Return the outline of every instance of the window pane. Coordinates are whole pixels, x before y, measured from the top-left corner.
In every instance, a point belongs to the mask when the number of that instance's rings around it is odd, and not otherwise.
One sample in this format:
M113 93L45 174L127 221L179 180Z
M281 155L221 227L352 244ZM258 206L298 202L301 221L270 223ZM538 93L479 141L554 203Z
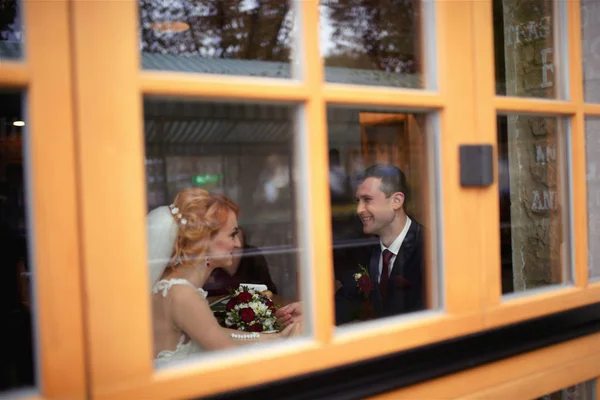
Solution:
M421 0L403 0L397 1L379 0L375 1L323 1L321 7L321 52L326 68L326 81L338 83L415 88L424 87L423 72L424 62L421 50Z
M535 400L596 400L595 391L595 381L588 381L574 386L569 387L547 395L541 397Z
M429 192L430 172L429 141L425 114L367 108L349 108L330 106L328 110L329 178L332 206L332 225L334 270L336 291L335 300L337 325L409 313L438 307L437 275L428 265L428 234L436 230L431 225Z
M496 76L496 91L498 95L550 98L562 97L559 80L561 67L558 63L559 48L556 44L560 34L557 27L559 19L552 0L493 0L493 6Z
M18 59L22 58L23 50L21 15L19 12L20 6L18 0L5 0L0 3L0 58L7 59Z
M24 175L24 124L23 99L20 94L0 92L0 248L0 254L2 259L0 271L3 288L0 292L0 318L2 322L4 342L11 345L5 346L0 357L0 398L3 391L34 386L34 358L32 338L32 308L30 288L30 281L32 266L28 256L28 235L26 219L27 215Z
M600 249L597 245L600 240L600 167L598 161L600 158L600 118L596 117L588 117L585 124L586 134L587 181L588 227L588 257L589 279L595 279L600 278Z
M584 91L585 102L600 102L600 3L595 0L581 0L582 48Z
M250 1L212 0L199 2L192 0L140 0L139 6L140 14L142 65L144 69L171 70L187 72L284 78L291 76L290 68L294 14L288 1L278 0L256 2Z
M568 183L566 177L566 122L563 118L523 115L499 116L497 121L498 141L498 160L502 270L502 293L526 291L543 286L571 282L571 273L568 213Z
M148 209L149 255L152 280L155 356L165 356L156 361L158 366L170 363L169 351L175 351L175 358L190 356L239 344L240 340L233 340L231 334L243 331L270 331L283 329L265 306L252 305L254 319L242 297L237 298L240 307L232 309L230 291L249 284L257 285L257 293L269 291L276 308L298 300L298 266L297 223L293 148L295 107L290 105L204 102L174 99L146 98L144 103ZM166 305L164 299L188 288L186 282L203 289L208 296L208 302L198 296L180 303L184 308ZM177 351L179 339L193 343ZM168 289L168 279L186 279L172 282L180 284ZM235 330L219 330L217 323ZM191 315L183 310L200 310ZM256 342L247 338L243 343Z

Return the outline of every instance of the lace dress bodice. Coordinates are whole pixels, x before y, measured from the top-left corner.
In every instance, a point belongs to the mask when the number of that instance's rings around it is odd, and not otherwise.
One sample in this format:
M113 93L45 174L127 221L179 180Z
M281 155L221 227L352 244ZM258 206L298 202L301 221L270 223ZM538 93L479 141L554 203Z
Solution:
M154 361L156 367L163 366L174 361L185 359L192 354L199 353L204 351L199 345L190 339L182 332L178 343L175 350L161 350ZM176 285L187 285L196 288L188 281L184 279L170 279L166 280L161 280L156 283L152 289L152 295L162 294L163 298L167 296L169 290ZM206 298L208 293L201 288L196 289L199 294Z

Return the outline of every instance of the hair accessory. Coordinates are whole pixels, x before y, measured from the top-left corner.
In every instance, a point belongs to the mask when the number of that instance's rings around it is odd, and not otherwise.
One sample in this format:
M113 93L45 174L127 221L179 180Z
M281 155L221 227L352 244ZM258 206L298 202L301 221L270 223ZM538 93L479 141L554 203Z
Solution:
M180 211L174 204L170 204L172 205L169 205L170 211L174 218L176 218L179 222L180 224L184 226L187 225L187 219L183 218L183 215L178 211Z
M248 334L240 334L232 333L231 336L234 340L259 340L260 336L259 333L255 332Z

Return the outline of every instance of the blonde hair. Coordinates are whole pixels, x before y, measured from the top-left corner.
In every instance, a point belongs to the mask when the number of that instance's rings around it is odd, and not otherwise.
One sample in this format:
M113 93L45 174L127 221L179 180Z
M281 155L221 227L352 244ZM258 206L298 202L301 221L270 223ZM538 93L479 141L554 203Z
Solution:
M176 195L173 205L179 209L180 221L186 219L185 225L180 223L178 229L173 255L170 263L163 275L170 271L183 267L188 267L196 265L202 257L207 253L210 242L219 231L226 224L230 210L238 217L240 210L238 205L224 195L211 193L203 189L195 188L188 188L181 191Z

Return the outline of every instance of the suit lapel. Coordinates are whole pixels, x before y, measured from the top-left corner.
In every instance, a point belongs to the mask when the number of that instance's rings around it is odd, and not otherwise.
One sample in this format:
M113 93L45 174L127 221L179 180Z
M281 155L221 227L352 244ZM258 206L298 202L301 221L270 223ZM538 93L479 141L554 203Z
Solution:
M382 299L381 295L379 291L379 261L381 253L381 248L378 242L377 245L373 245L373 250L371 253L370 264L369 262L370 270L370 275L371 279L375 286L374 290L372 292L372 299L375 310L381 309L382 305Z

